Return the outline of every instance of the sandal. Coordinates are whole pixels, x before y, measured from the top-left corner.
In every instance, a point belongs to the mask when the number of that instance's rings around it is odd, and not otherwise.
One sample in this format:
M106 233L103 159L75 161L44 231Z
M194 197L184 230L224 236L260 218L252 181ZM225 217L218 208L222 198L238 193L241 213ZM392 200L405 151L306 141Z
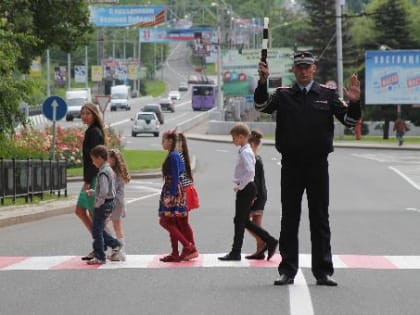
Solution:
M183 249L181 256L182 260L183 260L187 261L198 257L199 255L199 254L195 246L193 245L191 245L191 246Z
M165 262L180 262L182 260L180 256L176 256L172 254L170 254L166 256L160 258L160 261Z

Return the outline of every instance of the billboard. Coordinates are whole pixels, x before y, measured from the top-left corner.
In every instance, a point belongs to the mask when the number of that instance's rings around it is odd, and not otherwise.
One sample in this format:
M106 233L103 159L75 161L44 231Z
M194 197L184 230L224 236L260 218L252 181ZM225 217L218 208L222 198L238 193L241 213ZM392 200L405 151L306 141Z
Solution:
M214 30L210 28L206 28L199 27L195 28L187 28L189 29L181 28L176 29L156 28L143 28L139 29L139 37L141 43L164 43L176 41L184 41L195 40L200 38L203 39L210 38L213 31Z
M365 88L365 97L367 106L377 104L384 105L388 104L393 105L408 105L420 103L420 50L391 50L387 51L366 51L366 60L365 75L366 79Z
M142 26L154 26L165 22L166 18L165 6L153 6L131 5L121 5L117 6L90 6L90 16L92 24L98 27L124 27L133 26L137 27Z
M257 85L258 77L258 63L260 59L261 51L260 49L244 49L240 52L237 50L229 50L223 54L223 88L225 96L244 96L253 95L255 89ZM270 73L271 77L281 81L283 85L291 85L294 81L294 77L290 70L292 66L293 60L292 58L293 52L292 48L273 48L268 51L268 62L270 66Z

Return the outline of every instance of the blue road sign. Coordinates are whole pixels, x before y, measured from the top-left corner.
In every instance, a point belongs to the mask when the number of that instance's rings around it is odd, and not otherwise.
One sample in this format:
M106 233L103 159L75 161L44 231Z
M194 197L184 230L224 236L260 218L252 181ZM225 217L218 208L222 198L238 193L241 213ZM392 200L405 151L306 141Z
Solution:
M55 113L55 121L60 120L66 115L67 111L67 105L65 101L61 97L57 96L50 96L43 102L42 107L42 111L45 117L50 120L54 122L54 111Z

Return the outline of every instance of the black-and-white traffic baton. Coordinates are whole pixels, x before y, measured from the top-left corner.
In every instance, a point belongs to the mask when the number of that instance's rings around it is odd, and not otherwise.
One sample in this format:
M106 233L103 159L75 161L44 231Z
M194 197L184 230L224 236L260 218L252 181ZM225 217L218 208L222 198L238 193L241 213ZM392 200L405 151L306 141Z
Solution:
M268 43L269 35L268 31L269 23L269 19L268 17L264 17L263 35L262 44L261 57L261 61L267 63L267 55Z

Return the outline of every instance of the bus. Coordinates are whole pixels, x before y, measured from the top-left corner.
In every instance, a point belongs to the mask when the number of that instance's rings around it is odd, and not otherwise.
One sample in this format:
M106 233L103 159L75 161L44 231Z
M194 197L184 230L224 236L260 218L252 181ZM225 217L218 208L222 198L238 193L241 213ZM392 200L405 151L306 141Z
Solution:
M204 84L196 84L192 85L192 99L191 103L193 111L204 110L208 110L214 107L217 103L217 84L202 83Z

